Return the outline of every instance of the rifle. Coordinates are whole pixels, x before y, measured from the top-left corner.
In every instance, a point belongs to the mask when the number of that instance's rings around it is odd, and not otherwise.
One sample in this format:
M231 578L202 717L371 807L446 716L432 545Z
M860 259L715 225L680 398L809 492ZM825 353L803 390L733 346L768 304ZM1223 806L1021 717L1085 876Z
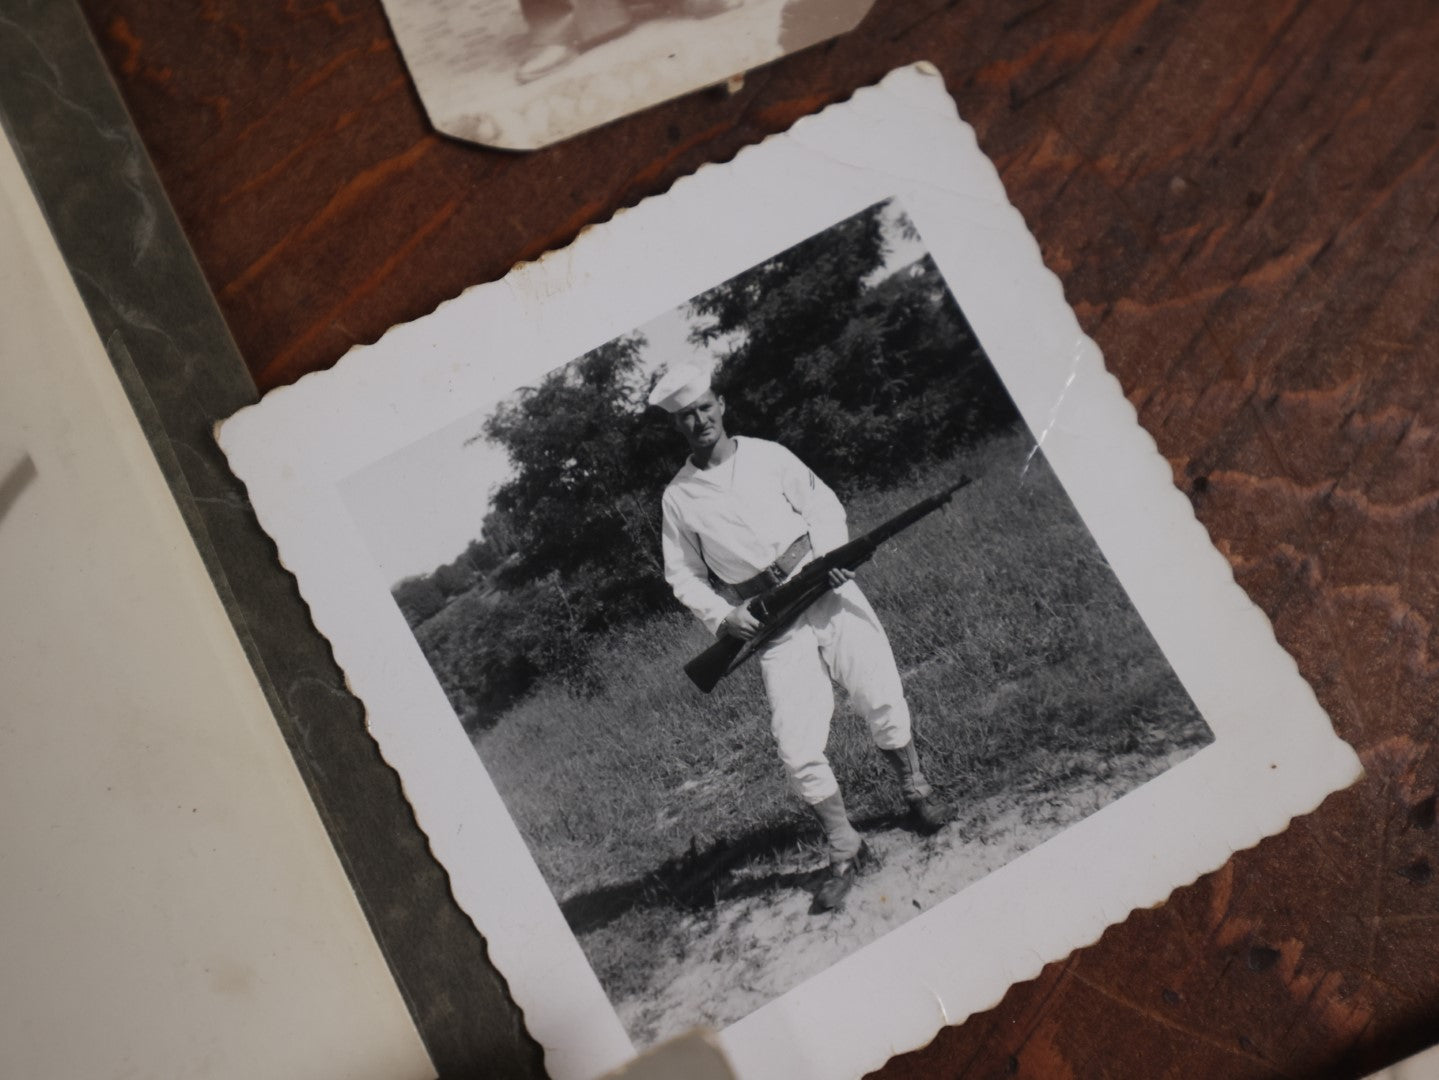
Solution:
M747 642L726 634L685 665L684 672L701 691L709 694L724 676L735 670L767 642L790 625L830 588L827 578L830 571L836 569L854 570L871 559L879 546L951 501L954 493L972 482L969 476L961 476L956 482L905 510L872 530L808 563L793 577L773 587L750 601L747 609L763 624Z

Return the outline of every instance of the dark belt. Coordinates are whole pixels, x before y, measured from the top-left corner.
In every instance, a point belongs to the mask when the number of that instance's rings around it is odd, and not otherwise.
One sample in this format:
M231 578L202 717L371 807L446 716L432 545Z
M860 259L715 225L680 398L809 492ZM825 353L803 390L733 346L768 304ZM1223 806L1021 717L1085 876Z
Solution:
M747 601L761 594L786 579L811 551L809 535L804 534L791 543L772 564L753 577L731 586L741 599Z

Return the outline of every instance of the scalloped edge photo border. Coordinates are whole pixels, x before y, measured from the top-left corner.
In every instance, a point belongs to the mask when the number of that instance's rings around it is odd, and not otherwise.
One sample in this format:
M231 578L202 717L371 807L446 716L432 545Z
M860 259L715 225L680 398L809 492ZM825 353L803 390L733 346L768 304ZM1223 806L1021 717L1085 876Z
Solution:
M908 66L722 164L710 166L497 282L477 287L241 412L218 427L218 439L359 699L381 752L396 771L459 904L475 921L558 1080L590 1080L634 1056L630 1042L389 592L337 490L346 478L436 430L487 407L571 359L873 203L898 197L1077 510L1216 738L1212 745L721 1031L720 1042L745 1080L855 1077L931 1040L939 1028L995 1005L1009 987L1098 938L1102 931L1259 842L1361 775L1358 758L1341 740L1264 615L1238 586L1092 342L1084 335L1029 231L932 65Z

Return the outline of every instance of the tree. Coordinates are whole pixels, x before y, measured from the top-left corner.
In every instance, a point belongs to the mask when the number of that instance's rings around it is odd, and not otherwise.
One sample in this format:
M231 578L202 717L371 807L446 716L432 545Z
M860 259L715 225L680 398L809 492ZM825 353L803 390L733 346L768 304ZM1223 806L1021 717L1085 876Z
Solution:
M558 582L578 633L654 608L664 589L659 577L658 494L673 471L676 456L671 434L644 413L648 382L639 373L644 337L635 333L604 344L497 409L485 426L486 435L504 445L516 473L494 495L491 519L507 521L514 557L500 573L500 584L510 588L546 580Z
M481 539L472 540L467 546L461 557L476 576L483 576L489 574L502 562L504 556L491 545L488 536Z
M469 591L475 583L477 576L467 560L463 555L448 563L442 565L432 572L429 579L445 597L453 597Z
M417 630L421 624L439 612L445 605L445 595L427 575L408 577L398 583L392 591L392 595L412 630Z
M888 231L912 232L913 226L888 203L881 202L695 298L690 306L700 321L692 335L701 344L727 343L715 378L736 428L783 442L842 493L863 486L894 484L918 463L942 457L1017 420L1017 413L929 256L884 277Z

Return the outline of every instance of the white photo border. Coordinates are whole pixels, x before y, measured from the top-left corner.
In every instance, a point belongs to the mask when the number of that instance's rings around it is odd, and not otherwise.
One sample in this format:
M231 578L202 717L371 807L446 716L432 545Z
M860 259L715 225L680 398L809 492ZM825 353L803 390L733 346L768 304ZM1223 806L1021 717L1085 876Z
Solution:
M590 1080L633 1056L631 1043L401 614L337 490L342 480L454 421L489 408L535 378L874 203L894 197L911 218L970 324L1097 543L1215 736L1214 744L723 1030L720 1041L745 1079L856 1077L998 1000L1009 986L1096 939L1103 930L1275 832L1362 773L1262 613L1239 588L1092 342L1084 336L1027 228L930 64L897 69L878 84L717 166L709 166L579 239L349 353L336 368L279 390L222 424L217 437L360 700L380 749L397 773L459 902L485 937L555 1078Z

